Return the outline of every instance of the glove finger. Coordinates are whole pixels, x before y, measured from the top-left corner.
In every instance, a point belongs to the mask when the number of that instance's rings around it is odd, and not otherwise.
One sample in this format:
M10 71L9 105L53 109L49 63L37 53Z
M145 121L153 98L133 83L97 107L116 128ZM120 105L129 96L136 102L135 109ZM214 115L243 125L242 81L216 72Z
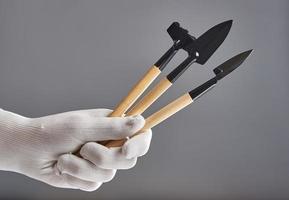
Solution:
M133 137L127 141L126 142L123 146L122 148L122 152L128 160L129 159L135 157L139 157L145 155L148 151L149 149L152 136L152 132L151 129L150 129Z
M63 174L59 175L62 176L65 181L74 188L77 188L84 191L94 191L98 189L102 184L101 182L92 182L80 179L75 177L68 174Z
M83 116L88 117L86 116L95 117L107 117L112 111L113 110L102 108L100 109L88 109L72 111L65 112L61 113L53 114L54 115L45 116L45 118L49 117L50 118L56 118L54 117L60 118L58 117L65 118L71 118L71 116ZM42 118L44 117L40 117L40 119Z
M107 182L111 180L115 176L116 170L108 169L102 169L98 167L92 163L88 161L78 157L72 154L66 154L62 155L58 158L57 167L61 174L68 174L80 179L93 182Z
M135 158L127 159L123 153L122 154L121 149L120 147L116 148L108 148L94 142L91 142L87 143L81 148L80 153L82 157L88 160L96 165L101 168L108 169L128 169L134 167L136 163L137 159Z
M76 128L78 128L81 130L77 131L76 129L76 132L81 132L78 137L80 137L85 141L94 141L115 140L122 139L130 136L134 134L144 126L145 122L144 118L140 115L135 115L137 116L121 117L105 117L93 118L90 120L86 120L81 122Z
M89 109L81 110L66 112L70 114L70 115L74 113L80 115L78 114L83 115L94 117L106 117L113 111L110 109L100 108L98 109Z

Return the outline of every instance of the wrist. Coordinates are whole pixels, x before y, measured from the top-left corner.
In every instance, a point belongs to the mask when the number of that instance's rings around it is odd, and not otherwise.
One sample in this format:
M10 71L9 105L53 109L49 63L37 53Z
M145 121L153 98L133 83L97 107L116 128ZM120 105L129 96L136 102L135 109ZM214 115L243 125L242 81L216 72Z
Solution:
M0 159L0 170L3 170L14 171L13 167L19 165L15 165L17 160L17 156L23 151L21 150L22 146L20 141L23 139L28 132L27 129L29 121L29 118L24 117L20 115L7 111L0 109L0 150L1 154Z
M6 142L5 141L6 137L7 139L9 138L8 136L12 134L14 137L16 133L23 131L30 121L29 118L1 109L0 110L0 141Z

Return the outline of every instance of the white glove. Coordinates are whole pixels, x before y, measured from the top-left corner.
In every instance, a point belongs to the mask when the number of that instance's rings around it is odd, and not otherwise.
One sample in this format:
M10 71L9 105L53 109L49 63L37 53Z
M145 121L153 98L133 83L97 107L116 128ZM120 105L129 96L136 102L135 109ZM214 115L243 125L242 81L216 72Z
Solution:
M17 172L57 187L79 189L86 191L92 191L98 189L103 182L109 182L114 176L117 169L129 169L135 165L138 157L143 155L148 151L152 134L150 129L141 134L131 138L122 147L108 148L97 143L95 141L113 140L125 138L132 135L142 128L145 122L142 116L120 117L107 117L111 110L104 109L84 110L62 113L39 118L28 118L9 112L0 109L0 170ZM80 148L80 157L71 153L76 152Z

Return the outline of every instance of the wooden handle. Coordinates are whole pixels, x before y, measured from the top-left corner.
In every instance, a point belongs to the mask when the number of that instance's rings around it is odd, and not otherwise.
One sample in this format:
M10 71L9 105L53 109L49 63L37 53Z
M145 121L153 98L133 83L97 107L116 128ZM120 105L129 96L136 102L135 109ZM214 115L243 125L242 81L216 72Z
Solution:
M157 125L168 118L174 114L187 106L193 102L193 101L189 94L187 93L172 102L153 114L146 119L146 122L143 128L137 133L133 136L140 134L143 131L151 128ZM113 140L115 141L111 141L104 146L108 147L117 147L122 146L125 142L127 140Z
M128 115L134 115L141 114L152 104L170 87L171 87L172 83L165 77L149 92L140 100L137 103L127 114Z
M161 72L161 70L157 67L154 64L146 73L135 85L129 92L127 96L120 102L114 110L109 116L110 117L122 117L125 113L138 98L149 86L157 77ZM101 144L104 145L114 142L112 141L103 141L99 143ZM74 153L79 156L80 156L79 151L79 150ZM120 140L115 140L115 143L119 141Z
M110 117L121 117L131 106L137 99L147 88L153 81L161 72L159 68L155 66L152 66L146 73L141 80L138 81L135 86L131 89L126 97L121 101L110 115Z

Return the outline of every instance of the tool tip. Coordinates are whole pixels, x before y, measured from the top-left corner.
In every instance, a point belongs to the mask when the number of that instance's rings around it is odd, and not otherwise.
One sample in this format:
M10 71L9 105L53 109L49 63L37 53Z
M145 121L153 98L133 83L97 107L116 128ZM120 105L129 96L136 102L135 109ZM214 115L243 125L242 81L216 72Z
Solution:
M247 58L253 51L253 49L249 49L251 50L245 51L239 54L240 60L243 62L246 58L247 60Z
M226 27L230 29L233 23L233 20L229 20L225 21L219 24L219 26L223 28L224 27Z
M251 49L250 50L243 52L248 56L255 50Z
M233 20L227 20L226 22L230 24L234 23L233 22Z
M176 21L171 24L174 25L178 27L180 26L179 22L176 22Z

